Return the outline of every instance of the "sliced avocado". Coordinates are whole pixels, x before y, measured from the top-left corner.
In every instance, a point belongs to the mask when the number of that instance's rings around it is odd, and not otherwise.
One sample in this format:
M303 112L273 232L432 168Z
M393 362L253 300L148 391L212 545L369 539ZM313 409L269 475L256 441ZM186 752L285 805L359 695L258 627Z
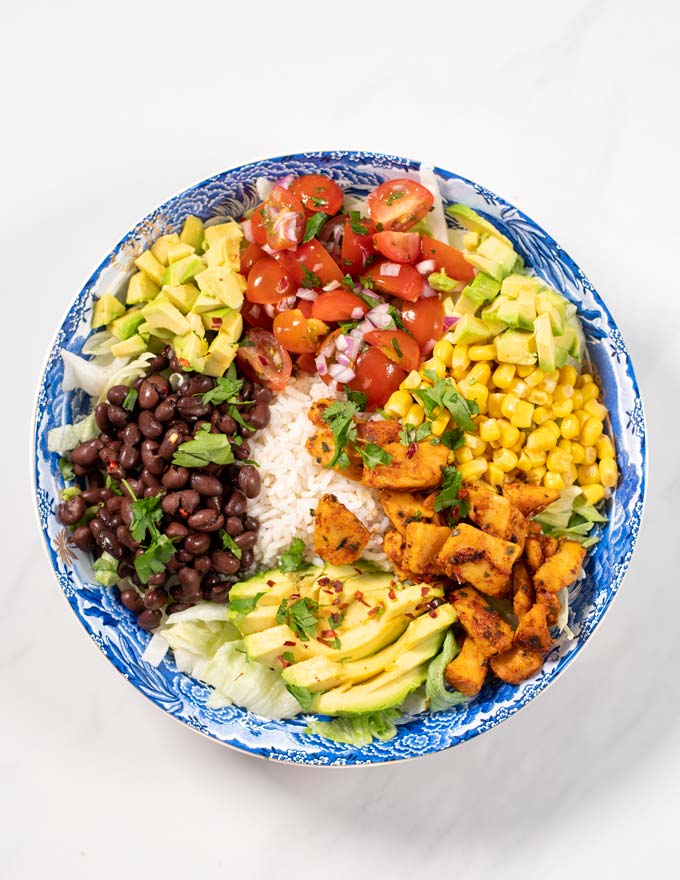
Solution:
M537 294L541 288L541 284L538 278L516 274L512 274L503 279L500 291L502 295L511 299L515 299L522 292Z
M208 349L208 344L206 340L194 332L190 331L185 334L174 336L173 345L177 358L184 368L188 367L198 372L203 372L204 368L204 361L206 357Z
M168 266L176 263L185 258L195 254L195 249L190 245L180 242L171 246L168 250Z
M499 362L520 365L533 365L536 361L536 341L533 333L519 330L508 330L495 338L496 350L496 358Z
M484 303L492 301L498 294L501 287L500 282L483 272L479 272L475 277L471 283L466 286L461 294L465 296L478 307Z
M262 595L258 601L258 605L279 605L282 598L287 595L297 586L300 577L295 573L283 573L276 569L272 569L257 574L232 586L229 594L230 600L252 598L261 593Z
M198 255L194 254L183 258L168 266L163 273L161 282L163 285L178 286L183 284L193 279L196 275L204 270L205 265Z
M480 234L484 234L495 237L511 247L511 242L490 222L472 209L465 205L457 203L446 208L446 213L458 221L467 229Z
M237 309L241 308L244 298L236 275L228 266L215 266L205 269L196 276L196 281L202 293L220 301L224 305Z
M150 327L169 331L175 334L180 335L187 333L189 329L188 323L184 315L161 293L151 302L145 305L141 311L145 321Z
M467 261L496 280L501 281L511 273L517 262L517 255L511 245L496 238L489 237L483 240L475 252L466 252L465 256Z
M147 349L147 343L138 333L125 340L117 342L111 346L111 353L116 357L136 357L144 353Z
M453 330L450 339L453 344L470 344L486 342L492 338L493 334L486 322L467 313L458 321Z
M555 345L549 315L545 313L536 317L534 328L539 367L543 372L550 373L556 369L555 356Z
M226 326L224 320L220 330L210 345L202 371L207 375L218 377L222 376L233 360L238 349L238 341L243 329L243 322L240 312L234 312L234 318L231 326Z
M532 330L536 316L534 297L533 293L522 292L515 298L509 298L502 294L498 298L495 303L495 316L497 320L505 325L514 329Z
M346 715L380 711L401 705L407 697L423 683L427 677L428 663L426 662L397 676L392 673L385 672L362 684L357 685L348 689L342 686L317 696L312 703L312 711L324 715Z
M180 243L179 235L175 233L171 233L159 237L151 246L151 252L158 262L167 267L169 261L168 254L170 248Z
M163 279L164 269L163 264L158 261L151 251L147 250L142 253L135 261L137 268L151 279L156 284L160 286L164 283Z
M114 319L108 326L109 331L118 339L122 341L128 339L136 334L140 324L144 323L144 318L140 307L134 307L129 309L122 315Z
M177 286L173 286L167 285L162 288L162 294L181 312L186 315L192 308L199 294L197 287L194 284L188 283Z
M192 246L196 252L201 252L204 236L204 226L202 221L199 217L192 215L188 215L185 219L179 238L181 242Z
M100 298L95 300L93 308L92 327L94 329L107 325L113 320L119 317L125 313L125 307L116 297L109 293L105 293Z
M160 288L149 276L142 272L137 272L129 280L126 297L126 301L127 305L133 305L138 303L151 301L159 292Z
M158 327L154 327L149 322L144 322L138 326L138 334L143 337L147 337L150 340L154 338L161 340L164 342L173 342L175 335L172 331Z

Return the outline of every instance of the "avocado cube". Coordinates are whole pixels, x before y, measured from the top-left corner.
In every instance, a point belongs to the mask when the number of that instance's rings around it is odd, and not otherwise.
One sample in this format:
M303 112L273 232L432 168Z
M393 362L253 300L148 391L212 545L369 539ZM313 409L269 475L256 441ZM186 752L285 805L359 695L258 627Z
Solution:
M175 233L160 236L151 247L151 251L154 257L164 266L168 266L168 253L170 248L180 243L179 236Z
M109 331L118 339L122 341L128 339L136 334L139 326L145 320L140 307L136 307L128 310L122 315L110 322L108 326Z
M191 310L198 314L219 309L224 308L224 304L221 300L206 293L200 292L194 303Z
M556 369L555 354L555 345L549 315L545 313L536 317L534 324L534 328L539 367L544 373L551 373Z
M137 357L142 354L147 350L147 343L138 333L127 339L116 343L111 346L111 353L116 357Z
M484 321L469 314L467 314L460 319L453 330L450 339L453 344L473 344L487 342L492 338L492 333L487 325Z
M244 297L238 281L238 276L226 266L216 266L205 269L196 276L196 281L201 291L211 297L220 300L222 304L235 309L241 308Z
M217 240L207 249L205 256L206 260L209 267L222 266L227 266L237 273L240 268L240 248L239 241L225 237Z
M151 343L153 339L157 339L163 341L164 343L173 341L175 335L172 331L158 327L153 326L146 321L138 326L138 334L148 340L149 346L151 349Z
M227 306L203 312L200 315L203 325L206 330L219 331L226 316L234 312L235 311Z
M159 287L149 276L142 272L137 272L129 279L126 297L126 301L127 305L133 305L138 303L151 301L159 292Z
M478 307L478 303L472 299L463 291L455 302L455 313L457 316L464 315L474 315Z
M495 237L510 246L512 245L509 240L497 230L494 225L468 206L461 204L450 205L445 212L455 219L463 226L470 231L483 235L487 235Z
M162 293L153 300L142 308L142 314L146 322L154 329L161 329L172 332L177 335L182 335L188 332L189 326L185 317Z
M168 266L162 276L162 285L178 286L187 282L192 279L206 267L200 257L195 254L192 254Z
M535 298L536 306L536 310L538 314L548 313L550 319L553 335L558 336L564 334L566 309L567 301L557 293L548 289L544 289L539 292Z
M155 283L160 286L164 283L163 280L164 269L162 263L159 262L150 250L146 250L134 261L137 268L149 277Z
M201 315L190 312L185 315L191 331L192 331L201 337L205 337L205 328Z
M202 371L207 375L217 377L222 376L232 362L238 349L238 338L242 330L242 321L240 313L234 313L238 318L241 328L236 335L232 330L222 328L210 345Z
M495 338L496 350L496 358L499 362L520 365L533 365L536 361L536 341L533 333L520 330L507 330Z
M171 246L168 250L168 263L169 265L194 254L196 250L191 246L181 242L178 243Z
M490 302L498 295L500 288L500 284L497 280L482 272L479 272L470 284L465 287L462 293L478 306L485 302Z
M203 222L197 217L193 215L188 215L185 219L180 236L180 241L193 247L197 253L201 251L204 235L204 229Z
M521 292L527 292L533 294L537 294L541 288L541 283L537 278L515 274L512 274L503 279L500 291L502 295L515 300Z
M204 372L204 361L208 348L207 342L193 331L189 331L188 333L174 338L173 345L177 358L184 367L200 372Z
M165 285L162 289L162 294L181 312L185 314L191 310L200 292L194 284L190 283L176 286Z
M204 229L204 236L207 247L211 247L218 241L222 239L228 239L234 241L238 244L243 237L242 231L239 225L234 220L230 220L224 223L212 225Z
M94 329L107 325L116 318L125 313L125 307L116 297L109 293L105 293L100 298L95 300L93 308L92 327Z

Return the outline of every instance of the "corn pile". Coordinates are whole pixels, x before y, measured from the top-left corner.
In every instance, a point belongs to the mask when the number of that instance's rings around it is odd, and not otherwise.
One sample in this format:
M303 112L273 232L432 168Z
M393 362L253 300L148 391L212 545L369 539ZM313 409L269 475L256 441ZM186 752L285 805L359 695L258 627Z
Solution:
M436 342L432 357L408 375L398 390L391 395L384 408L388 414L416 427L425 421L425 411L410 391L433 384L425 373L432 372L439 378L448 378L463 396L478 403L479 414L474 417L476 433L465 433L465 444L453 454L464 480L482 480L495 488L517 479L559 490L574 484L580 487L589 504L597 504L618 481L614 445L603 429L608 410L599 400L600 390L589 373L578 374L574 367L568 365L549 374L534 366L518 366L496 363L495 345L454 345L445 338ZM429 427L435 436L441 436L450 424L449 412L436 414Z

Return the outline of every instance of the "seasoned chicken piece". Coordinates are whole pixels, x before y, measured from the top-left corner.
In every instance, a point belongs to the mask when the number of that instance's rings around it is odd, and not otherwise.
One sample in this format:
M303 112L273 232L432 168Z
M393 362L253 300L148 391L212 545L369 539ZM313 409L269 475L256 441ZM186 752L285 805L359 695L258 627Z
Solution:
M492 671L503 681L512 684L517 684L532 676L540 670L543 664L543 654L520 647L513 647L509 650L491 658L490 663Z
M357 432L359 439L367 442L371 442L383 447L388 443L394 443L399 442L400 424L398 421L391 419L373 420L365 422L359 422L357 426Z
M305 445L308 452L317 463L325 467L332 461L335 449L335 441L331 428L321 423L307 440ZM341 474L356 481L361 481L363 469L360 457L352 450L347 450L350 461L349 467L342 469L334 467Z
M520 560L513 566L512 577L513 599L513 610L518 619L521 619L529 610L535 602L535 593L530 575L524 562Z
M506 498L526 516L531 517L538 513L549 504L557 500L560 496L560 491L556 489L547 489L546 487L517 482L503 485L502 490L503 496Z
M380 493L380 501L386 515L392 524L401 534L405 534L406 526L411 522L428 522L434 518L433 496L426 497L407 492L398 492L386 490Z
M327 424L323 420L323 415L325 411L334 401L330 399L322 399L317 400L313 403L308 412L308 418L314 425L318 426Z
M557 538L546 535L540 535L538 539L541 545L543 557L544 561L548 559L558 551L559 547L559 542Z
M405 530L406 546L406 553L405 558L407 568L418 574L430 574L435 572L434 562L439 552L451 533L449 528L428 523L412 522L407 525Z
M488 604L483 596L472 587L463 587L454 591L451 600L460 622L468 635L473 640L483 656L488 657L508 650L512 646L513 631L507 622Z
M540 538L531 536L526 539L524 547L524 554L528 568L534 574L543 563L544 559L543 554L543 550Z
M459 654L446 666L445 677L449 685L467 696L476 696L483 686L487 671L488 661L472 639L468 637L464 639Z
M464 485L467 492L467 500L469 507L468 517L485 531L497 537L523 546L527 534L528 524L526 519L519 509L506 498L472 483Z
M494 596L508 596L511 590L510 577L513 565L521 553L520 546L495 537L472 526L460 523L453 531L441 549L432 569L460 582L465 581L487 594Z
M404 447L400 442L384 444L383 448L392 456L389 464L364 469L362 482L371 488L401 490L428 490L440 485L442 478L442 469L448 462L449 451L442 443L435 446L428 442L421 442L412 447Z
M558 616L561 609L560 603L556 595L544 589L536 589L536 603L546 607L546 618L548 626L554 626L557 622Z
M579 573L586 551L580 543L574 541L562 540L556 553L546 560L534 574L534 582L536 589L543 589L556 594L561 588L569 586L575 581Z
M397 530L389 530L384 534L383 545L383 549L390 562L395 573L400 580L418 580L417 575L406 568L405 562L406 550L406 546L404 538Z
M547 608L541 604L535 604L520 620L514 636L514 645L531 651L542 652L548 651L552 643L547 623Z
M370 538L370 533L357 517L331 494L324 494L318 503L315 514L314 542L315 550L322 559L334 565L351 564L359 558Z

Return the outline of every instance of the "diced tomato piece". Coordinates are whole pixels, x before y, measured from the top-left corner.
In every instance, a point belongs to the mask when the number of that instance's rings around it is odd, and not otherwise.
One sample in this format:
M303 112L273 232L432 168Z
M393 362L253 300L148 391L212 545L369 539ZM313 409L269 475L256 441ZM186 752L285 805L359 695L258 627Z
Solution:
M366 274L372 280L377 291L393 295L402 299L415 302L421 296L424 286L424 282L422 277L412 265L382 261L371 266Z
M414 262L420 256L420 235L416 233L389 231L385 231L374 234L373 239L376 250L389 260L404 263Z
M295 290L290 277L279 263L271 257L265 256L256 262L252 267L248 276L246 294L246 299L253 303L275 303L292 294Z
M277 184L273 189L269 198L261 208L262 222L266 236L267 245L274 250L281 250L295 247L303 238L305 226L305 215L301 202L294 194Z
M465 259L462 252L452 246L423 234L421 242L421 251L423 259L434 260L438 271L445 270L447 275L456 280L468 282L474 278L474 268Z
M370 347L359 355L355 367L356 377L348 384L352 390L364 392L367 399L366 411L371 411L385 403L393 392L397 390L407 374L398 365L388 358L377 347Z
M419 345L423 347L431 340L439 340L443 334L444 309L439 297L423 297L414 303L406 302L401 306L401 319L406 328L415 338Z
M312 316L326 322L331 321L351 320L356 309L357 316L360 310L362 318L370 309L363 300L355 294L346 290L339 289L331 292L320 294L314 302L312 308Z
M247 276L253 265L260 259L266 256L266 252L255 242L249 244L242 252L240 258L240 273Z
M250 379L276 391L282 390L286 385L292 373L292 361L288 353L271 332L259 329L252 329L246 332L245 339L246 345L241 344L236 355L236 360L243 373Z
M342 267L344 272L356 277L364 273L369 261L375 255L375 248L373 242L373 235L375 231L375 227L371 220L363 219L347 219L344 229L341 254L342 260ZM366 230L365 234L362 230Z
M301 286L319 289L332 282L342 282L343 274L336 263L328 252L318 240L313 239L300 245L294 255L299 267L293 274L294 280Z
M280 313L274 318L273 327L274 336L287 351L298 354L311 354L315 352L318 346L320 338L324 337L328 332L328 327L321 321L313 317L308 320L299 309L290 309Z
M380 185L368 196L367 203L368 209L379 230L394 230L403 231L407 230L424 218L433 206L434 200L432 193L420 184L410 179L396 179L387 181Z
M375 330L365 334L365 342L377 348L387 357L407 372L418 368L420 361L420 346L414 337L403 331L397 330Z
M255 303L251 302L246 299L242 305L241 312L244 322L250 326L267 330L272 330L273 319L267 313L263 304Z
M324 175L311 174L302 176L292 181L289 189L301 202L306 212L311 213L322 212L332 216L342 208L343 197L342 189L333 181Z
M263 203L260 203L253 211L250 218L253 237L257 244L262 245L266 243L267 239L263 223L263 215L262 211L263 207Z

